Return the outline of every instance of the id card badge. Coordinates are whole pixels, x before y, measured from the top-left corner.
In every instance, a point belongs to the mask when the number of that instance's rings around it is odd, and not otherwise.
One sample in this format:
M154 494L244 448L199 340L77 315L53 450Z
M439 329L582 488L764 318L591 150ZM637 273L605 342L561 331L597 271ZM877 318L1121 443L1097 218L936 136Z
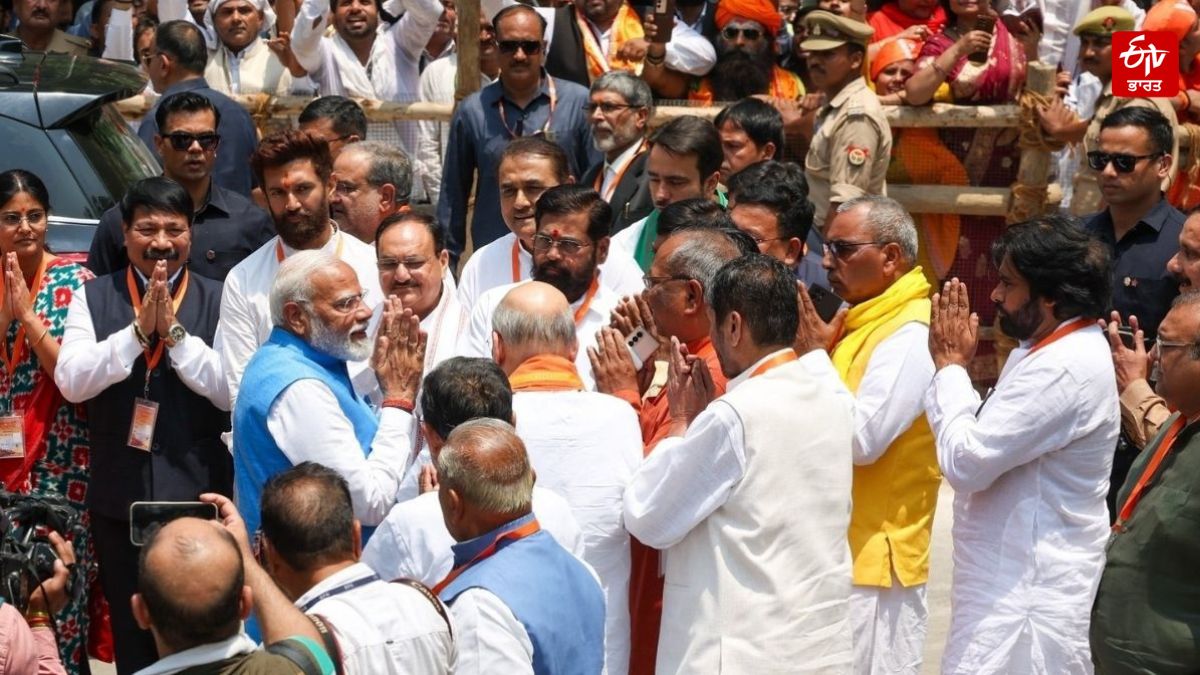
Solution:
M130 447L147 452L151 451L151 446L159 407L159 403L138 396L135 401L130 431L127 443Z
M23 426L23 416L19 414L0 415L0 459L21 458L25 457L25 450Z

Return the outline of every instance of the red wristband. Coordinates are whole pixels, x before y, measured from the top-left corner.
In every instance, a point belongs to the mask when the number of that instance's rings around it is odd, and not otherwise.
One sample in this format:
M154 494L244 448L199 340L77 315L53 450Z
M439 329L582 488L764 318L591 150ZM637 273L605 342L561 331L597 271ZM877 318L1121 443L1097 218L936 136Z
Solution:
M414 411L415 405L413 402L407 399L397 398L385 398L382 402L382 407L399 408L410 414Z

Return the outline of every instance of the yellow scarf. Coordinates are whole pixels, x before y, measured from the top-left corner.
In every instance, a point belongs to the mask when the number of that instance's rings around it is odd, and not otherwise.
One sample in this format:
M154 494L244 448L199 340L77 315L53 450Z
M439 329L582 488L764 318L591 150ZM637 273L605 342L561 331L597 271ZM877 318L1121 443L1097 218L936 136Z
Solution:
M514 392L527 391L580 391L584 388L574 363L563 357L554 355L545 354L529 358L520 364L509 377L511 386Z
M601 50L600 45L591 25L577 7L575 11L575 19L581 34L590 81L594 80L610 70L626 70L640 76L643 65L642 61L627 61L616 57L627 40L643 38L645 34L641 20L638 15L628 3L623 3L615 17L611 31L609 52L606 56Z
M880 295L850 308L845 323L845 335L835 346L831 359L840 376L851 390L856 390L865 371L868 359L858 359L860 352L865 348L872 348L878 341L905 323L915 321L928 325L930 321L931 303L929 299L931 286L924 276L922 268L917 266L901 277ZM889 326L886 333L875 340L870 339L878 330Z

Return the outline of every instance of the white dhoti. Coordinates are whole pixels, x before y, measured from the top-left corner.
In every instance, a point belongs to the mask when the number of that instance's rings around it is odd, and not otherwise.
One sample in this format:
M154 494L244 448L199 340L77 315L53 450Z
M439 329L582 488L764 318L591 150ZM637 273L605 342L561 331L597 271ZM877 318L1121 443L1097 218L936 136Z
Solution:
M852 587L849 604L853 635L855 675L891 675L895 674L916 675L920 672L927 627L926 584L903 587L893 572L891 588L856 585Z

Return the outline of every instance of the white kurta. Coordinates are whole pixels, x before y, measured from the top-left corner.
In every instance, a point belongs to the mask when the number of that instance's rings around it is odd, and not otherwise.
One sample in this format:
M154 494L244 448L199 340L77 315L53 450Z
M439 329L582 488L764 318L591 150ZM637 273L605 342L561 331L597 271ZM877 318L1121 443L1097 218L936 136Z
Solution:
M1108 341L1095 325L1070 334L1031 355L1025 342L1010 354L996 388L982 408L965 369L951 365L938 372L926 397L928 417L936 438L939 463L946 479L954 488L954 564L951 626L942 664L943 673L1092 673L1088 636L1091 608L1105 559L1104 547L1110 530L1105 500L1120 421L1114 371Z
M454 672L456 648L447 622L424 594L408 585L378 580L339 592L341 588L371 576L371 569L359 562L322 580L294 602L308 613L319 615L328 623L335 634L342 656L342 664L347 675L399 675L405 673L440 675ZM316 602L324 594L331 594Z
M236 401L237 393L245 367L258 348L269 336L273 326L270 315L269 294L280 264L277 258L277 244L282 241L275 236L232 269L225 280L221 304L221 315L216 335L221 341L221 355L232 403ZM373 247L352 236L337 231L321 250L336 255L354 269L361 287L366 293L364 300L373 310L382 299ZM357 378L363 369L367 368L366 362L349 362L348 367L352 379ZM297 251L283 243L285 259Z
M204 75L211 88L227 95L264 93L283 97L293 92L293 77L286 67L268 47L265 40L260 37L236 55L222 43L210 52Z
M606 662L608 675L619 675L627 671L630 651L630 624L628 606L630 566L630 540L622 519L622 498L625 488L644 455L639 423L633 409L625 402L613 396L592 392L559 391L553 392L521 391L514 393L513 404L517 434L524 441L539 486L554 491L566 499L582 531L583 547L582 559L596 571L606 599Z
M456 675L533 675L532 661L534 650L532 642L524 626L498 596L484 588L471 588L458 595L450 609L458 652Z
M609 325L611 314L620 298L601 283L588 309L576 326L578 349L575 365L586 389L594 389L595 385L591 365L587 355L587 348L597 345L596 335L602 327ZM492 316L505 295L518 284L508 284L483 293L471 312L469 324L458 345L459 355L473 357L492 358ZM570 306L573 311L577 310L583 303L586 294Z
M414 160L415 177L422 182L431 203L437 205L442 179L442 172L449 135L449 122L422 120L417 123L418 134ZM456 51L446 56L438 58L429 63L421 74L419 82L419 101L453 104L456 88L458 56ZM481 72L480 77L480 89L494 81Z
M384 579L410 578L432 587L447 577L453 566L453 538L447 530L436 492L429 492L395 506L376 530L362 552L361 560ZM533 512L542 528L551 534L564 549L581 558L583 553L580 529L565 499L551 490L536 486L533 490Z
M459 300L469 309L473 309L480 296L494 288L530 279L532 275L533 255L517 243L518 269L514 279L512 260L512 249L517 240L516 235L511 232L474 252L464 265L458 286ZM638 294L645 290L642 270L628 252L610 245L607 259L600 267L600 283L620 297Z

